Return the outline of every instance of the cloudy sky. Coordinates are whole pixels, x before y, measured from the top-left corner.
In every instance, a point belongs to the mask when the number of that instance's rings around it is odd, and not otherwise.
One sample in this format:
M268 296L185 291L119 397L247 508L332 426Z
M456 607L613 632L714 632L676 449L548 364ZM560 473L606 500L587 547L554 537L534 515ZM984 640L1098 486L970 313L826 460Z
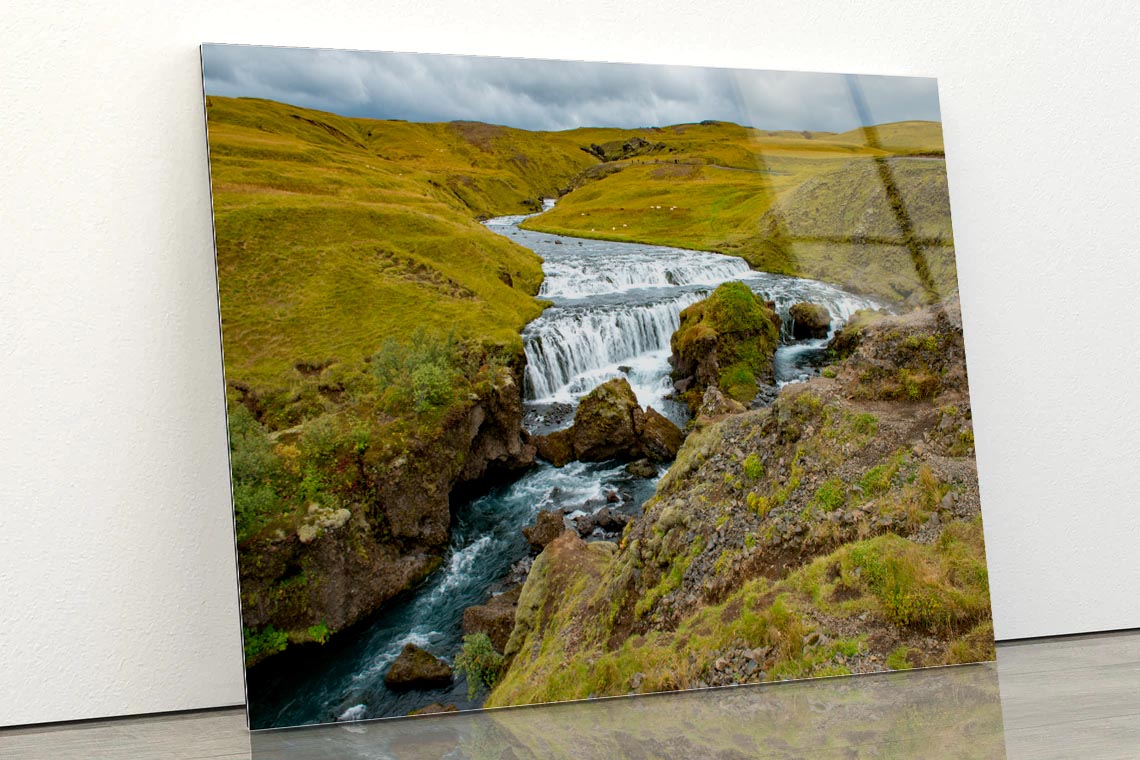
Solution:
M601 63L227 45L209 45L202 47L206 94L264 98L350 116L428 121L473 120L537 130L558 130L584 126L659 126L713 119L771 129L843 131L862 125L910 119L941 120L935 79Z

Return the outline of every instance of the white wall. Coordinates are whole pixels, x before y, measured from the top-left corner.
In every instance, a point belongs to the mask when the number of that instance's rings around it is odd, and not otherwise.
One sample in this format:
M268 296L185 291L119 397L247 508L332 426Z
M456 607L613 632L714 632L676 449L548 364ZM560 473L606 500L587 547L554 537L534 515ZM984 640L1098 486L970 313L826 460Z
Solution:
M197 44L204 41L328 46L940 76L997 634L1007 638L1140 626L1140 512L1134 487L1140 445L1134 324L1140 211L1140 70L1135 54L1140 12L1127 2L966 2L689 0L459 3L272 0L256 2L122 0L117 3L6 0L0 20L3 115L0 119L0 251L0 725L241 703L243 692Z

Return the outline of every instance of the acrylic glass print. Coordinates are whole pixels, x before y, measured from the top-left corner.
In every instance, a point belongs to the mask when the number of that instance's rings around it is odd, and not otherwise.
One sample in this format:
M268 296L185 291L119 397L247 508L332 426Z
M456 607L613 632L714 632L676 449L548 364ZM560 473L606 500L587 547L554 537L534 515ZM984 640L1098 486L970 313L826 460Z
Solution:
M993 659L993 635L937 88L930 79L211 45L203 58L250 725L263 728L963 663Z

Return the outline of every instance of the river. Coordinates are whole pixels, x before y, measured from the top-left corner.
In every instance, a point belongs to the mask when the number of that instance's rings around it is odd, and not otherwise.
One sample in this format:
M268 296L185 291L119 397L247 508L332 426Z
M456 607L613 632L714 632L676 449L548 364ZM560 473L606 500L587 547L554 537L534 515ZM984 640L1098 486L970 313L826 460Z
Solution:
M719 283L739 279L777 306L786 328L773 365L778 386L810 378L825 355L827 339L791 341L788 309L801 300L826 305L832 315L832 333L858 309L879 307L875 302L818 281L751 271L743 258L651 245L582 239L529 231L518 226L527 216L504 216L486 221L486 227L542 255L545 278L539 296L554 303L522 332L527 362L524 392L527 428L538 434L570 425L578 399L607 379L626 376L643 406L650 405L683 427L688 409L670 399L669 342L683 308L703 298ZM517 561L527 556L529 547L520 532L543 510L592 511L608 506L633 515L652 493L657 480L633 477L618 463L572 463L560 469L540 461L518 479L454 509L450 552L444 566L376 619L338 637L314 654L271 676L259 675L248 684L252 727L259 728L396 716L433 702L455 703L461 710L480 706L467 700L466 684L459 678L450 688L426 691L394 692L385 688L383 676L405 643L412 642L451 662L461 642L463 609L485 601ZM620 495L620 505L606 503L612 491Z

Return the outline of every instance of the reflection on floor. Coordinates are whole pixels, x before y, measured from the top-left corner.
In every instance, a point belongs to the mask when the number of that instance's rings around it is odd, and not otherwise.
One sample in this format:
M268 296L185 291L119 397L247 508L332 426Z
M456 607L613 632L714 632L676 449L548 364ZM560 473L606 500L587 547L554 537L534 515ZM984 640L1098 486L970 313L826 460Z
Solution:
M1140 756L1140 631L1032 641L999 645L999 663L609 700L247 734L240 709L0 730L0 760L41 758L170 759L239 758L246 760L353 760L357 758L573 758L925 758L1132 758Z

